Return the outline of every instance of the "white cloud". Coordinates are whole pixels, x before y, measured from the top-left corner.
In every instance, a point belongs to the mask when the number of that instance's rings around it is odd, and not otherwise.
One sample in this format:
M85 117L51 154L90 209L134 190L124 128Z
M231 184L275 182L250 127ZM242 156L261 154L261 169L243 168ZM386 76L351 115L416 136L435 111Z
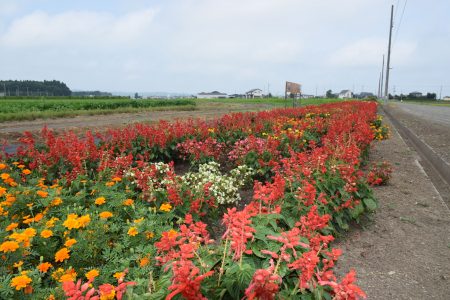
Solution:
M374 38L365 38L349 44L339 49L335 52L331 54L329 61L332 65L339 66L368 67L380 65L381 56L387 52L387 43L386 39ZM406 64L412 59L416 48L416 44L412 42L398 41L395 46L395 51L391 54L396 57L396 64Z
M102 45L109 46L113 44L128 43L135 42L144 37L151 24L156 11L149 9L128 14L118 17L108 13L103 13L84 11L70 11L52 15L42 11L38 11L15 20L9 27L1 38L0 42L5 46L21 48L39 46L55 47L79 45L79 46Z

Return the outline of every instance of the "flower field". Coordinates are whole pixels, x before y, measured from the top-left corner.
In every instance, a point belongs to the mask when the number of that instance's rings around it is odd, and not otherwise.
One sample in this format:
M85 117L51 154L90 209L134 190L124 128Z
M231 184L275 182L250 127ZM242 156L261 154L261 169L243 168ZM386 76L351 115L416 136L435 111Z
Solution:
M13 157L3 154L0 158L0 299L321 299L356 299L366 296L356 283L355 271L351 270L342 278L336 278L333 268L342 252L330 245L336 235L345 230L365 213L376 209L377 203L369 186L386 181L374 172L368 177L361 169L372 141L386 138L388 132L376 115L377 103L352 101L299 108L227 115L212 121L193 120L153 125L137 124L100 135L88 132L82 139L71 132L57 136L45 128L39 140L25 133L21 141L24 145Z

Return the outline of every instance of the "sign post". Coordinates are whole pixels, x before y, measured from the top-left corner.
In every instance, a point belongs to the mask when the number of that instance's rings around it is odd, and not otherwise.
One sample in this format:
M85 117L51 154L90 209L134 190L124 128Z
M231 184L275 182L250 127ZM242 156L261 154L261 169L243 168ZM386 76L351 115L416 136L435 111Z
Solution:
M285 98L287 101L288 94L293 100L293 107L296 107L297 105L297 96L299 100L300 99L301 99L301 84L290 82L286 81L285 94ZM300 106L301 104L301 100L300 101Z

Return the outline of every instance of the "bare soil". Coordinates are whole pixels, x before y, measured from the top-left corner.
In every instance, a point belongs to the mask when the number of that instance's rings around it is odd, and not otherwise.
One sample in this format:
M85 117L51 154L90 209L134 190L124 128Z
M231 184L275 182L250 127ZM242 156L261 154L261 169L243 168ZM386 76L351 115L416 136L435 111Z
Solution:
M450 299L450 210L443 200L422 168L417 153L408 147L390 123L393 136L388 140L376 143L371 152L371 161L387 160L393 165L394 171L388 186L374 188L375 195L379 201L379 209L341 239L334 246L344 250L337 269L338 273L342 275L354 268L357 272L358 283L367 294L368 299ZM409 117L409 122L415 121Z
M154 123L163 120L168 120L173 121L179 119L199 118L204 119L211 119L228 113L250 111L259 111L273 108L273 105L263 104L217 103L203 103L197 105L197 109L193 111L144 111L140 113L125 113L105 115L83 116L77 116L72 118L42 119L31 121L16 121L0 123L0 141L5 140L11 143L17 142L17 138L21 137L24 131L28 131L32 133L37 133L45 126L58 132L67 131L69 130L82 133L87 130L91 130L97 132L103 131L107 128L120 128L135 123Z

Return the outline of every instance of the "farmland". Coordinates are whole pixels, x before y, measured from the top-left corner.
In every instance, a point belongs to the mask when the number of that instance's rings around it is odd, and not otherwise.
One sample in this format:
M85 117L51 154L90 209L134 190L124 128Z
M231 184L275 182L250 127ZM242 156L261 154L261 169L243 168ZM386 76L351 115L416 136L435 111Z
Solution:
M178 99L170 100L142 100L120 99L73 99L43 98L41 99L6 99L0 100L0 122L18 120L33 120L39 118L52 118L69 117L79 115L95 115L116 113L135 112L146 110L195 110L195 102L191 100Z
M26 134L21 141L25 146L13 156L4 156L1 162L0 205L0 250L2 254L0 297L16 299L62 299L70 296L87 294L120 299L126 293L128 299L170 299L180 297L187 299L291 299L355 299L365 294L357 285L354 271L350 271L342 278L336 278L333 268L342 252L330 246L335 236L378 206L370 186L384 183L389 176L389 168L379 164L366 174L361 169L371 142L387 137L387 131L376 114L377 104L365 102L342 102L308 107L230 114L213 120L163 121L155 125L134 124L122 129L111 129L97 137L101 143L94 142L94 136L88 132L83 138L68 132L58 136L45 129L39 139Z

